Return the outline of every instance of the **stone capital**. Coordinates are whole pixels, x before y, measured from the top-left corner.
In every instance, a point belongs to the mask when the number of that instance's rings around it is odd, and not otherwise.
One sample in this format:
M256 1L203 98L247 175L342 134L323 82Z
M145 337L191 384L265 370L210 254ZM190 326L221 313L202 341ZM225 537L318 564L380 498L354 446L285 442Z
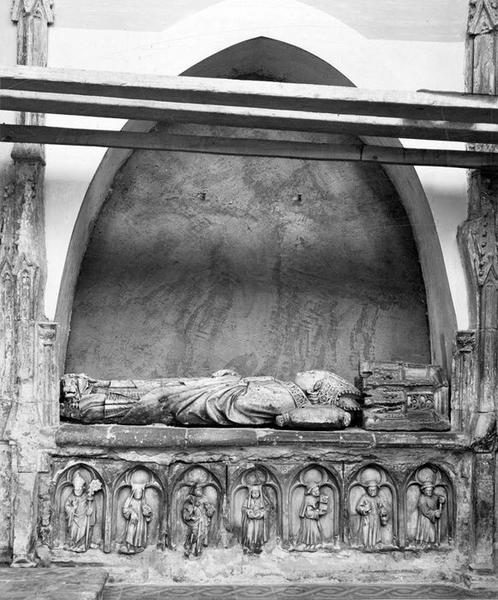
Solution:
M25 16L32 16L43 19L50 25L54 22L53 0L13 0L11 10L11 20L16 23Z
M467 31L469 35L479 35L489 33L498 29L498 2L495 0L470 0L469 5L469 11Z

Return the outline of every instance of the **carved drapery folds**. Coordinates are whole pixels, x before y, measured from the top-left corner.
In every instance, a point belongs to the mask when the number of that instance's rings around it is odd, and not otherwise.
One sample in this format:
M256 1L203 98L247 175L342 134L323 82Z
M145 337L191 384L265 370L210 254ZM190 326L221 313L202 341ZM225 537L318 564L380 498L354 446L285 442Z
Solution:
M52 491L40 495L38 534L40 542L50 547L78 553L98 549L132 556L151 548L165 549L165 539L169 548L183 554L185 559L195 559L215 548L235 547L248 554L257 555L279 546L290 552L334 552L349 548L367 552L390 551L400 548L426 551L437 548L450 550L453 546L457 511L453 477L445 468L431 463L397 467L394 473L386 466L373 462L344 470L342 464L245 463L237 467L218 463L187 465L179 463L160 469L141 464L117 467L111 462L96 461L91 464L76 462L60 469L54 479L41 485Z
M113 502L113 521L112 538L115 546L121 554L134 554L142 552L149 545L156 545L159 540L159 535L164 507L164 491L161 483L156 475L148 468L137 467L128 471L118 479L114 487Z
M407 483L406 496L406 536L408 544L421 548L436 547L450 543L453 535L452 529L453 523L453 499L450 481L445 473L432 465L425 465L416 471Z
M104 524L107 516L105 511L106 503L106 488L100 475L90 466L83 464L77 464L65 470L59 477L55 493L55 508L56 518L53 534L54 545L62 545L68 550L75 552L84 552L91 548L103 547Z
M170 540L172 546L182 548L186 558L193 556L200 556L208 546L217 546L223 534L222 520L222 500L225 493L219 478L219 473L213 473L209 468L199 465L190 468L179 470L172 486L170 520L169 518Z
M279 507L281 503L281 490L274 476L265 467L259 466L244 471L236 476L236 485L232 488L231 501L232 529L239 540L245 553L252 554L260 554L264 546L270 539L274 540L277 536L281 535L281 519L279 519Z
M376 465L370 465L361 469L355 476L349 485L348 498L349 526L349 537L351 544L369 551L391 548L397 545L397 500L396 491L391 479L384 469Z
M290 532L291 550L311 552L324 548L337 546L339 541L341 507L340 502L340 492L336 476L328 469L319 465L312 465L298 472L289 490Z

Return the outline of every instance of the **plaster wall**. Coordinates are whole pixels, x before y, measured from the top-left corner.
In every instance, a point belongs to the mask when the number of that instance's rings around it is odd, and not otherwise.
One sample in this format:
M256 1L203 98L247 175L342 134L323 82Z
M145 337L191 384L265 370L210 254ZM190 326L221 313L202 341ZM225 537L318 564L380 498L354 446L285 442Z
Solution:
M284 380L291 379L297 371L326 365L352 381L358 374L358 361L399 359L411 362L431 362L424 285L410 223L392 183L379 165L340 163L136 151L114 180L113 190L100 213L82 265L75 296L65 372L87 372L99 378L142 377L207 375L222 368L233 368L246 375L272 374Z
M293 44L310 52L330 63L358 86L389 89L463 89L463 34L465 23L465 10L461 1L452 3L453 11L446 11L449 25L442 16L440 2L434 16L440 29L420 25L431 19L430 7L420 5L420 13L410 15L409 28L403 20L404 28L396 29L385 19L391 8L384 6L380 12L370 4L361 1L321 3L317 1L299 2L292 0L227 0L223 2L203 2L170 4L170 13L165 13L161 3L153 3L136 18L137 6L129 1L107 0L86 11L79 2L67 0L60 10L60 18L50 30L48 66L164 74L177 74L225 47L258 36L265 36ZM103 149L48 146L47 150L46 203L48 270L46 314L49 319L54 317L65 256L75 220L86 190L104 153ZM461 170L418 168L418 173L429 200L439 234L458 321L459 328L468 327L468 311L463 272L455 239L456 227L466 216L465 172ZM95 126L95 119L48 116L47 125ZM107 119L106 128L121 128L123 121ZM417 39L407 39L407 31L416 32Z

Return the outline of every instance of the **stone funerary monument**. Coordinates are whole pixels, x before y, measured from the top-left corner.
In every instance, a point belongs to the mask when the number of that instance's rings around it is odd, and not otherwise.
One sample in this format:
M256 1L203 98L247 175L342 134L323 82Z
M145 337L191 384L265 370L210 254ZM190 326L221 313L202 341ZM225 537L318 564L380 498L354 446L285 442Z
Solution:
M128 151L109 148L86 195L69 246L55 323L43 317L47 269L44 222L44 144L16 139L2 206L0 236L0 488L0 555L13 566L101 563L126 580L149 568L156 578L175 582L232 581L240 565L250 565L241 580L262 564L276 578L390 579L401 572L433 581L443 573L495 574L498 312L497 171L476 167L469 172L469 211L457 234L466 269L472 317L469 330L457 331L446 274L434 222L412 166L323 161L292 154L270 158L249 152L163 152L147 146ZM262 91L269 80L302 83L302 72L315 74L317 87L353 85L341 73L306 51L263 38L218 52L183 73L188 76L260 81ZM497 9L486 0L471 1L467 33L467 92L495 96ZM17 29L18 65L47 67L48 32L55 18L51 0L14 0L11 15ZM241 122L231 114L231 122L152 119L146 132L160 140L222 138L230 126L239 136L245 127L253 138L263 121ZM286 126L270 127L264 142L285 144L290 130L309 153L313 144L350 144L354 134ZM20 131L40 131L44 115L28 110L30 88L15 91L16 76L4 76L11 102L21 102ZM78 93L111 96L112 81L76 83ZM64 94L51 77L30 82L40 94ZM262 68L236 66L249 49L269 63ZM236 94L215 88L233 109ZM160 103L165 89L157 87L150 101ZM40 106L53 110L50 96ZM150 92L150 82L135 87ZM251 86L250 98L262 100Z

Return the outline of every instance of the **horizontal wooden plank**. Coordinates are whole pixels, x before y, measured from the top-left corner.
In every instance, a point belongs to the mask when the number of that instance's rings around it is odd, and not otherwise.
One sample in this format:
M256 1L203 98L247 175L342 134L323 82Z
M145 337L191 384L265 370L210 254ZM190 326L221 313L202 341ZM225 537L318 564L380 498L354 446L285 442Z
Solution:
M289 158L328 161L354 161L406 165L424 165L469 168L485 167L490 168L498 168L498 154L492 153L435 149L419 149L377 146L360 144L333 144L301 142L248 138L178 135L174 135L161 132L141 132L75 129L52 127L12 125L0 125L0 141L11 142L111 147L139 149L177 151L249 156Z
M167 121L174 123L191 123L221 126L287 130L366 136L424 139L498 144L498 125L479 123L449 123L445 121L420 121L379 117L328 114L239 107L175 103L158 101L59 94L11 90L0 90L0 107L6 110L117 118L137 120Z
M481 122L498 123L498 100L496 96L467 94L452 92L421 91L417 92L359 89L353 87L205 78L143 75L132 73L121 73L44 68L40 67L19 66L14 68L0 68L0 88L56 93L108 96L134 99L247 107L307 111L322 113L350 114L422 120L438 120L458 122Z

